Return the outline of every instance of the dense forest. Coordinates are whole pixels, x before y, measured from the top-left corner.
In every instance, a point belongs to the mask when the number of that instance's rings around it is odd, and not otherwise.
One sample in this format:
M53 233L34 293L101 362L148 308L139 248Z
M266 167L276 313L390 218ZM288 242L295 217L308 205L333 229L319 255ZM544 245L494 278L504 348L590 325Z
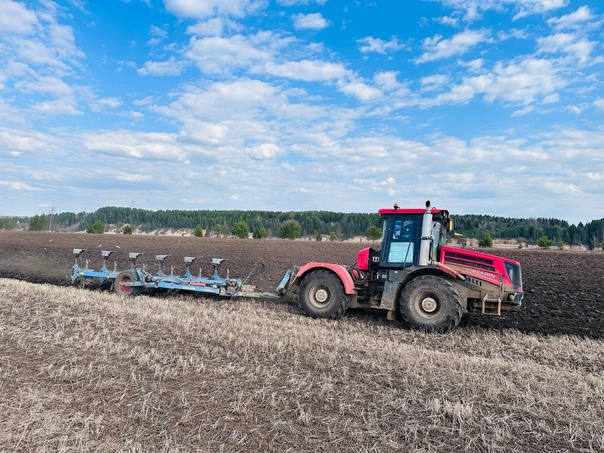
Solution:
M279 229L286 222L296 222L301 237L317 237L323 234L341 240L356 236L366 236L367 232L380 227L380 220L378 214L356 213L342 213L323 211L284 212L264 211L161 210L157 211L120 207L104 207L92 212L71 213L67 212L23 218L0 217L0 229L12 229L20 226L31 230L84 231L99 223L121 229L126 226L145 232L164 229L196 229L208 235L231 235L236 227L243 225L252 233L262 230L263 235L257 237L280 237ZM604 239L604 219L572 225L563 220L542 218L523 219L471 214L455 216L456 231L468 238L482 238L487 235L494 239L510 239L537 245L540 238L546 237L554 244L583 245L593 249L602 246Z

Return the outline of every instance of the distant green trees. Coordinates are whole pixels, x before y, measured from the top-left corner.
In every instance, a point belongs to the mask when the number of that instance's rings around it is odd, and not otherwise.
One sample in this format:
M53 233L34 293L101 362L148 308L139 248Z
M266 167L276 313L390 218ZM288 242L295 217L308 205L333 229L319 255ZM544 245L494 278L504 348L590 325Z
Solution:
M258 227L256 227L253 231L253 238L256 239L263 239L267 237L268 237L268 233L266 229L264 227L260 226Z
M233 226L232 230L232 234L237 237L243 239L248 238L249 234L249 228L248 224L244 221L237 221Z
M486 234L483 238L479 240L479 246L482 247L492 247L493 243L493 241L490 235L488 234Z
M0 217L0 230L12 230L16 228L16 222L15 218L11 217Z
M540 237L537 242L537 245L541 248L549 249L551 247L552 243L552 241L546 236L544 235Z
M196 237L202 237L203 235L203 230L201 226L202 225L198 225L194 228L193 233L193 235Z
M106 225L102 222L98 220L86 230L87 233L96 234L102 234L104 233L106 229Z
M29 224L29 231L44 231L47 227L47 217L43 215L35 215L30 219Z
M284 239L295 239L301 237L302 227L297 221L293 220L289 220L284 222L279 226L278 233L278 237Z
M366 235L367 239L374 241L380 239L382 235L382 231L379 227L372 225L367 228Z
M275 211L252 211L168 210L152 211L134 208L118 207L103 207L94 212L76 214L70 213L53 215L53 230L55 225L60 229L72 228L79 224L79 230L87 230L97 219L108 225L128 224L145 232L165 228L187 228L192 230L199 224L204 231L220 236L230 235L236 223L242 221L248 224L249 231L253 232L260 227L264 228L268 236L278 236L278 231L281 224L290 220L296 221L301 227L300 236L314 237L317 231L326 236L335 231L338 237L345 239L364 234L370 225L379 226L380 220L377 214L340 213L325 211L283 212Z
M122 229L122 234L129 235L133 234L133 230L132 226L128 225L125 225Z
M465 237L474 238L481 238L487 233L494 239L514 239L524 241L528 244L537 244L541 237L545 236L557 245L559 241L569 245L584 245L591 249L597 248L604 239L604 218L586 223L580 222L576 225L570 225L564 220L549 218L531 218L527 219L502 217L482 215L463 215L455 217L456 231L463 232Z

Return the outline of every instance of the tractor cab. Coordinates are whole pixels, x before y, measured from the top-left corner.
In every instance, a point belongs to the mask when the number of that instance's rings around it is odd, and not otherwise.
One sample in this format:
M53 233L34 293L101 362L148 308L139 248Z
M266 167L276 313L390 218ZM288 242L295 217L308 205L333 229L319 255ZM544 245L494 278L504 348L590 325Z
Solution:
M448 211L429 207L431 203L427 202L426 209L400 209L396 203L393 208L381 209L378 212L383 222L382 242L380 250L364 249L359 252L357 263L358 269L369 270L369 260L374 265L378 263L381 268L400 269L416 266L425 266L438 259L440 246L447 243L449 234L452 229L453 221Z
M448 238L448 229L452 223L448 211L431 208L428 201L425 210L419 209L401 209L396 205L391 209L381 209L379 213L383 221L383 228L382 245L380 253L380 263L382 267L403 268L420 265L426 265L438 257L438 246L445 244Z

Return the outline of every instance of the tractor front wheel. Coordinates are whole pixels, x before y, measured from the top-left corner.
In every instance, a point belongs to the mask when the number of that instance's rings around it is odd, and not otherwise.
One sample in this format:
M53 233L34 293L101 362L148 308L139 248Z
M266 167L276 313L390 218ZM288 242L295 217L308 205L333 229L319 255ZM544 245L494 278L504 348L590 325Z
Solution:
M407 284L400 294L399 309L404 320L410 327L429 332L445 333L451 331L460 323L463 313L460 296L453 285L443 278L432 275L419 276Z
M311 273L304 278L300 286L298 296L298 302L300 307L305 314L315 318L329 318L334 319L342 317L346 312L348 305L349 297L345 294L342 283L338 277L332 272L324 270L320 270Z
M125 286L125 283L129 283L134 282L139 280L138 276L135 272L131 271L123 271L116 277L113 286L114 291L119 295L124 296L134 296L139 295L142 291L142 287L138 286Z

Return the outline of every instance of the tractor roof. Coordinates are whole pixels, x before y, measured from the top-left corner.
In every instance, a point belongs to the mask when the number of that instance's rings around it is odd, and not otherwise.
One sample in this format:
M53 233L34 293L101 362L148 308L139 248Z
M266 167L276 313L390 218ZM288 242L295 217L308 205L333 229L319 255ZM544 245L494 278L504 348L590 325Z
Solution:
M383 215L418 214L424 214L427 210L424 208L384 208L378 210L378 214ZM438 214L442 212L447 212L449 211L433 208L429 211L434 215Z

